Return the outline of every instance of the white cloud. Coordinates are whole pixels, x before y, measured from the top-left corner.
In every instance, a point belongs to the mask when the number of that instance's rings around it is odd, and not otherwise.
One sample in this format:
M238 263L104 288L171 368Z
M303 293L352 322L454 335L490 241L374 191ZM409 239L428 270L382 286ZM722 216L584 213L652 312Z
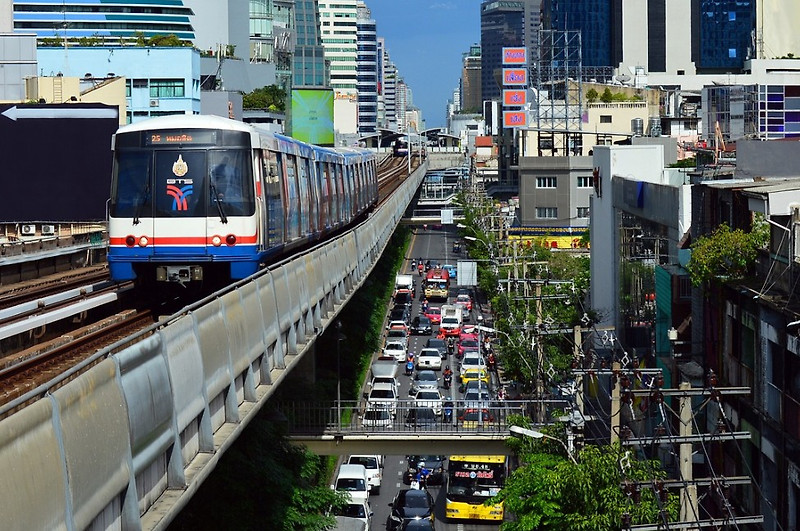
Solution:
M435 10L452 10L456 9L456 5L451 2L438 2L430 5L428 9Z

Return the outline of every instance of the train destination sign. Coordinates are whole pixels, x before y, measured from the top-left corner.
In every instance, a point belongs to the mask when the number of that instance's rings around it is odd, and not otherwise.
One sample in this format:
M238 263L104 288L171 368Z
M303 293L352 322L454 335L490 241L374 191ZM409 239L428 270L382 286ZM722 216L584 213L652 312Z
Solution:
M506 65L509 64L514 64L518 65L527 64L526 48L522 47L504 47L502 50L503 55L503 59L502 64Z
M188 130L179 132L173 131L155 132L147 133L145 140L145 145L161 145L178 144L185 145L189 144L202 145L212 145L216 144L216 134L214 131L202 130Z
M503 68L503 75L504 85L527 85L527 69L519 69Z

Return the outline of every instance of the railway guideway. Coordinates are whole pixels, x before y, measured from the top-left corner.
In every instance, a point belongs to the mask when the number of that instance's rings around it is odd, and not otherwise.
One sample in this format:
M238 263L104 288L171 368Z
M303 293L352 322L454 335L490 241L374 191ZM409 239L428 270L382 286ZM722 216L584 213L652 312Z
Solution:
M0 493L0 507L5 529L94 528L165 529L212 471L217 461L243 430L287 374L312 347L317 333L325 329L371 272L428 169L425 162L369 219L353 230L289 262L282 263L226 290L205 304L188 308L140 333L142 340L115 353L114 345L94 355L88 362L95 365L70 381L68 374L0 408Z

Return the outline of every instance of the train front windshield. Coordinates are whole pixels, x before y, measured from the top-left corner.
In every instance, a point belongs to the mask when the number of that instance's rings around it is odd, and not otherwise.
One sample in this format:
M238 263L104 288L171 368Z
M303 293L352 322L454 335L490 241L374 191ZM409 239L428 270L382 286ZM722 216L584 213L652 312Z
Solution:
M249 151L241 149L154 149L118 149L115 154L115 165L111 207L111 216L119 218L130 218L148 217L165 218L252 215L255 210L253 183Z

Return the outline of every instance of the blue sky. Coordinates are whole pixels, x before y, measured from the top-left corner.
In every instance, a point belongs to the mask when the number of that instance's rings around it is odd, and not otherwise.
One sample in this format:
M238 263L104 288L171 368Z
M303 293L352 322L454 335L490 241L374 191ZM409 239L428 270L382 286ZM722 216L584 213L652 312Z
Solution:
M480 2L476 0L365 0L377 25L377 35L384 38L392 61L397 65L402 76L412 88L414 104L422 109L427 128L445 126L446 102L452 98L452 92L458 85L461 73L461 57L473 43L480 42Z

